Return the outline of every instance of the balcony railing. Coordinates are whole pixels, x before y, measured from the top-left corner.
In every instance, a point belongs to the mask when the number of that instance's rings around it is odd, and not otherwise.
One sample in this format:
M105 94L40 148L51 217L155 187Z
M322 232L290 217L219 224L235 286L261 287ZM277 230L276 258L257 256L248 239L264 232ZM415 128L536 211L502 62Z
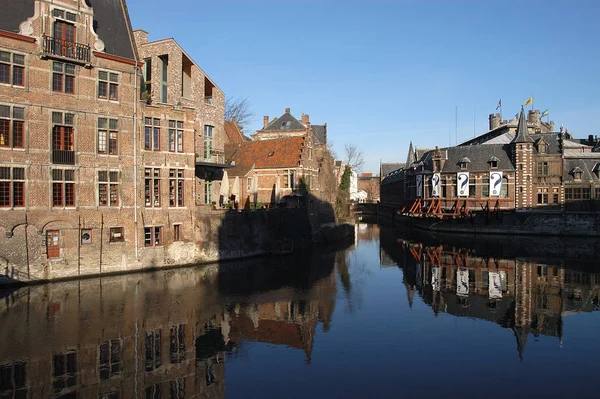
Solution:
M211 163L216 164L225 164L226 160L223 152L217 150L213 150L206 156L205 157L203 153L197 158L197 162Z
M55 164L70 165L74 165L75 163L75 153L74 151L64 150L56 150L56 149L52 151L52 163Z
M47 55L59 56L86 63L90 63L90 56L91 52L89 46L81 44L66 41L43 35L43 53Z

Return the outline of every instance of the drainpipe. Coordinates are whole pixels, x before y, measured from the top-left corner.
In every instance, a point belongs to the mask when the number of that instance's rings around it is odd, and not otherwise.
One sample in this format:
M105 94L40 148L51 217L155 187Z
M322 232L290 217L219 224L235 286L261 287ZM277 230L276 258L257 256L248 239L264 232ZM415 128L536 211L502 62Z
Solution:
M134 145L133 143L134 171L134 179L133 183L134 191L134 235L135 255L136 261L139 261L138 228L138 198L137 179L138 175L137 144L137 106L138 102L137 97L138 85L137 87L138 79L138 64L137 55L133 55L136 63L134 70L134 99L133 132L133 137Z

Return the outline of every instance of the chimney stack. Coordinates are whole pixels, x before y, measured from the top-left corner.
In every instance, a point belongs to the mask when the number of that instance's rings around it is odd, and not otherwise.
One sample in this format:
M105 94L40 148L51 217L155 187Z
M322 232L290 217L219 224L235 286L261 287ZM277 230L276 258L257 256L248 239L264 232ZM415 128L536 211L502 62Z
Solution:
M285 108L285 113L289 114L290 112L290 108L288 107L289 108Z
M309 116L310 115L302 113L301 122L306 126L310 125Z
M263 129L267 127L269 123L269 118L268 116L264 116L263 119Z

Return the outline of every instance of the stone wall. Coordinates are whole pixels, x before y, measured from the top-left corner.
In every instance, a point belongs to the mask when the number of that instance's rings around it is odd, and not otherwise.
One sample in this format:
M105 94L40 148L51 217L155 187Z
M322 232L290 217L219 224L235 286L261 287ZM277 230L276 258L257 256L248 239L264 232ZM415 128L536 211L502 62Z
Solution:
M25 220L15 226L0 225L0 284L33 281L42 281L90 275L97 275L201 263L252 256L287 252L310 246L312 242L312 229L307 208L288 208L242 212L197 210L195 215L189 214L188 218L196 220L193 229L193 239L178 241L163 237L164 245L143 246L144 237L141 237L137 260L133 237L128 237L122 242L110 242L107 222L100 212L85 218L81 224L57 220L50 222L52 227L61 231L61 257L54 259L47 259L46 228L43 224L44 220L29 217L27 221L27 240L25 236ZM80 238L83 227L91 232L93 239L90 244L81 244Z

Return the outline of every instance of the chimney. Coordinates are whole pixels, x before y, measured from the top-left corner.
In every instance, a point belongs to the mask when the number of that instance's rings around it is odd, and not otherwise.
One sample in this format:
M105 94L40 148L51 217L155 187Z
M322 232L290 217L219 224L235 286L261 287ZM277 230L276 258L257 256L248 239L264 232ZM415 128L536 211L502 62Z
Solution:
M310 115L302 113L301 122L306 126L310 125L309 116Z
M289 108L285 108L285 113L288 114L290 113L290 108L288 107Z
M268 116L264 116L263 119L263 129L267 127L269 123L269 118Z
M149 43L148 42L148 32L147 32L143 30L139 29L133 31L134 38L136 45L140 45Z

